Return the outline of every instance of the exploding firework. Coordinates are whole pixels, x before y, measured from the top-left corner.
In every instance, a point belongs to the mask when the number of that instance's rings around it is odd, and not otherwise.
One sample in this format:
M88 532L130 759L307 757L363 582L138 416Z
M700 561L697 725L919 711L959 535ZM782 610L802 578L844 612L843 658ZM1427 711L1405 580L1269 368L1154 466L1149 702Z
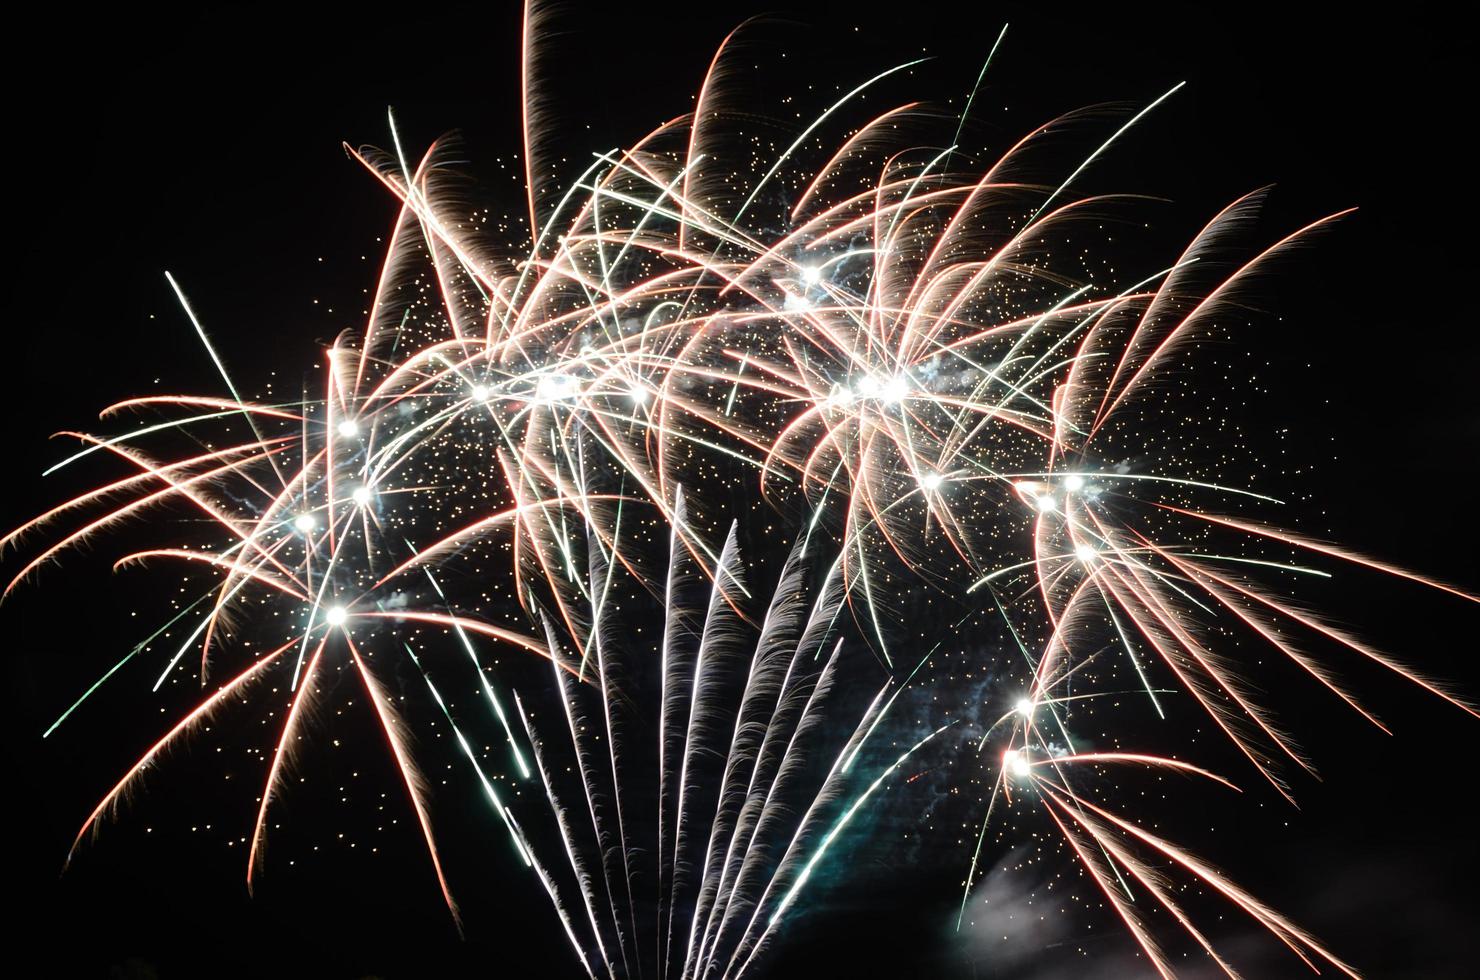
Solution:
M227 395L147 396L107 407L104 421L143 411L164 416L116 435L65 433L82 446L54 468L105 456L129 471L22 525L0 545L54 535L12 575L6 594L60 556L140 516L189 513L188 532L122 556L118 566L172 560L206 568L216 577L102 678L172 638L154 690L194 669L207 694L150 747L86 818L79 845L174 744L263 690L277 700L246 863L249 886L263 870L271 813L333 675L352 676L379 723L449 907L457 915L394 669L408 663L445 718L514 848L550 900L588 974L736 978L748 970L853 818L943 726L904 723L891 708L923 662L893 621L910 597L945 594L1003 623L1027 674L1013 704L947 689L991 780L962 898L963 917L991 824L1003 809L1037 807L1160 973L1172 971L1145 911L1160 906L1224 971L1233 971L1175 895L1168 866L1232 902L1307 962L1353 969L1219 872L1082 787L1134 766L1234 784L1177 756L1174 735L1149 751L1095 749L1074 731L1069 706L1113 695L1127 674L1146 712L1180 691L1284 797L1279 758L1311 766L1218 643L1236 633L1272 649L1374 724L1381 724L1302 643L1301 634L1346 648L1474 715L1459 695L1282 595L1269 576L1327 575L1307 561L1332 558L1480 602L1466 591L1276 527L1262 516L1273 497L1137 453L1151 444L1142 407L1180 356L1234 313L1240 291L1345 212L1318 219L1259 249L1245 246L1261 192L1232 202L1167 266L1121 279L1097 264L1103 218L1136 199L1080 191L1083 174L1176 88L1088 143L1068 167L1048 165L1097 116L1071 113L1032 130L985 164L960 146L975 92L943 145L923 151L900 131L937 122L916 102L858 118L859 98L911 64L866 78L760 163L742 128L734 35L717 52L692 109L556 187L545 158L556 128L539 113L544 12L530 4L524 36L524 123L529 249L519 257L468 219L444 144L410 159L391 120L392 150L349 150L400 205L366 324L331 344L301 396L244 399L173 278L181 305L217 367ZM754 487L795 541L758 622L720 484ZM431 676L452 661L476 677L483 720L499 733L499 763L478 752ZM664 626L654 643L634 642L630 609L648 602ZM541 787L541 807L519 813L499 791L502 779ZM549 661L541 671L489 659L489 647ZM884 725L900 750L872 751ZM861 667L846 645L878 654Z

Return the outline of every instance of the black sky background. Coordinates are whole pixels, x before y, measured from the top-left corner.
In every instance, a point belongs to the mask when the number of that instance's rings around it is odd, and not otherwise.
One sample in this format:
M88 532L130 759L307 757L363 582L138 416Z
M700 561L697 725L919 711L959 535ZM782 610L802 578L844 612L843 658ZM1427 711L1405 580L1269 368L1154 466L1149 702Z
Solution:
M717 42L746 15L778 13L766 36L785 46L793 74L755 80L758 106L788 95L820 109L831 97L795 81L856 81L923 51L937 58L917 76L928 96L961 98L1004 21L1012 26L983 101L987 135L1000 140L1064 110L1108 100L1144 103L1185 78L1190 85L1120 146L1101 180L1172 198L1159 213L1170 228L1192 228L1238 194L1273 181L1269 235L1352 204L1362 210L1263 286L1261 305L1284 318L1250 331L1270 394L1252 410L1251 426L1291 428L1283 448L1316 464L1296 479L1302 528L1468 586L1480 586L1480 450L1474 286L1473 40L1435 6L1403 4L1374 15L1304 12L1295 5L1070 7L1014 4L735 4L627 5L597 13L570 6L561 83L572 157L624 143L686 109ZM7 287L7 383L0 392L8 455L1 521L8 529L62 497L71 484L38 476L60 453L48 433L89 424L98 407L136 392L212 386L213 372L162 281L167 268L181 280L247 391L277 366L304 364L354 318L360 288L370 285L394 207L339 142L389 144L384 107L394 104L408 150L456 128L490 202L517 215L523 202L508 169L518 140L518 6L445 4L385 12L272 6L44 12L42 25L13 39L38 65L9 64L12 244L23 254ZM116 688L51 740L39 735L76 692L136 641L150 576L113 577L107 547L77 558L0 607L4 643L8 917L6 952L28 976L155 977L575 976L543 901L520 882L499 900L496 860L475 888L485 909L469 939L459 941L415 852L370 866L344 857L278 880L255 902L244 895L240 857L188 824L251 818L213 809L189 791L209 758L162 772L125 822L169 828L151 836L110 830L64 878L58 872L77 824L165 721L143 692ZM1373 977L1462 977L1476 974L1480 855L1468 802L1479 723L1374 673L1354 671L1397 735L1376 733L1307 690L1303 702L1272 691L1326 777L1300 784L1301 810L1267 797L1239 801L1240 814L1190 812L1186 825L1216 824L1215 857ZM977 956L947 928L959 873L907 880L865 846L855 888L841 887L770 956L772 976L938 976L1032 980L1139 975L1112 925L1075 926L1020 959ZM1338 613L1393 651L1480 694L1475 607L1355 576L1341 584ZM1302 976L1300 964L1261 945L1246 953L1251 977ZM1228 919L1220 934L1245 949L1243 924Z

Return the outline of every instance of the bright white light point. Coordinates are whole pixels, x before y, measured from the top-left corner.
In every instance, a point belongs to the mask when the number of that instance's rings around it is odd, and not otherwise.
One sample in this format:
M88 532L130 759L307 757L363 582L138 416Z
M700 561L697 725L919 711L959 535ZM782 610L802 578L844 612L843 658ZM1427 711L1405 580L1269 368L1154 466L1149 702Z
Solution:
M801 269L801 275L803 282L810 286L814 286L821 282L822 276L821 270L816 267L808 266Z
M367 487L362 486L356 488L351 495L355 504L363 507L369 503L371 499L371 490Z
M340 436L347 439L353 438L359 434L359 426L356 420L347 418L341 421L338 426L337 430Z
M299 532L307 534L315 528L315 520L311 514L304 513L297 516L294 521L294 526Z
M1075 474L1066 477L1063 482L1064 488L1069 491L1077 491L1083 488L1085 482L1082 476Z
M325 621L331 626L337 627L344 625L348 618L347 610L341 606L335 606L328 609L325 614Z
M649 394L646 389L634 383L628 389L628 395L636 404L643 404L648 400Z
M920 482L923 488L929 491L937 490L943 484L943 478L939 473L930 472L923 475Z
M1058 505L1057 501L1053 496L1046 495L1036 498L1035 503L1038 510L1045 513L1055 511Z
M883 402L891 404L904 400L910 393L909 379L903 375L891 377L883 380L869 373L858 380L856 387L857 397L868 398L876 398Z
M1095 559L1098 555L1097 549L1090 545L1086 544L1079 544L1075 550L1075 554L1080 561L1089 562Z
M537 397L548 400L559 400L574 397L579 391L579 379L570 375L558 373L542 376L537 383Z
M1027 778L1031 773L1031 767L1024 752L1017 750L1007 750L1003 756L1003 768L1018 778Z
M492 394L491 389L486 385L479 384L473 387L472 392L472 397L479 402L484 402L488 401Z
M1017 713L1025 718L1031 719L1035 711L1036 706L1034 701L1030 698L1024 697L1019 699L1015 706Z

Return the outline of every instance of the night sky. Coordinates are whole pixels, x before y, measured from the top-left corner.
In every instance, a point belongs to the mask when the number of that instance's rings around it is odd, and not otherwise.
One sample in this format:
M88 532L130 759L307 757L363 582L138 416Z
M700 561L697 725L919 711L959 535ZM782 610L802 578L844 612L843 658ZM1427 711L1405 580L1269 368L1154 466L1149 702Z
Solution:
M1477 263L1470 135L1473 41L1434 8L1408 3L1370 15L1312 16L1290 4L1203 10L1182 6L1044 11L1042 4L757 5L738 3L565 11L555 101L572 159L623 144L686 109L718 41L748 15L774 15L759 36L787 56L789 74L765 72L753 82L758 113L821 109L831 88L924 53L934 57L892 95L961 101L1004 21L1012 25L981 100L982 135L999 143L1063 110L1105 102L1143 104L1184 79L1189 85L1126 140L1096 174L1096 185L1165 197L1148 211L1171 249L1238 193L1276 184L1261 229L1286 229L1349 205L1361 209L1253 291L1261 316L1234 339L1247 370L1209 383L1250 387L1235 399L1256 465L1273 467L1298 529L1473 589L1480 585L1480 533L1473 517L1480 467L1479 348L1467 299ZM393 105L408 149L458 130L480 205L519 215L518 6L444 4L373 15L362 9L248 8L42 12L43 25L13 40L45 58L45 71L9 65L13 234L21 265L9 286L5 529L89 485L87 473L40 478L63 451L47 435L92 424L100 406L148 390L211 390L220 385L162 277L167 268L185 285L226 361L247 390L312 359L355 319L396 206L340 143L389 145L384 108ZM362 838L371 791L343 803L333 776L294 800L284 851L304 855L247 898L240 850L226 845L252 818L221 792L214 750L256 722L227 720L152 776L146 792L61 875L75 828L179 706L150 696L150 669L125 675L46 741L40 734L81 691L154 624L170 571L111 573L117 541L74 555L0 606L5 661L10 962L38 964L16 975L145 978L579 975L546 905L481 817L449 817L468 913L465 939L450 923L415 837L384 836L375 856L329 843L342 828ZM1296 780L1297 810L1243 771L1244 796L1160 800L1165 824L1371 977L1471 977L1475 973L1480 857L1468 804L1479 721L1336 653L1332 656L1395 734L1389 738L1310 686L1265 689L1318 764L1323 778ZM769 953L759 974L780 977L1108 978L1147 973L1110 916L1059 915L1004 944L952 928L966 857L954 839L931 844L949 775L889 799L806 914ZM1354 574L1306 597L1410 663L1480 695L1475 605ZM1208 926L1248 977L1304 976L1302 964L1232 910ZM1004 895L1037 887L1030 875L988 879ZM1187 976L1212 976L1210 963L1192 958ZM366 737L349 722L334 737Z

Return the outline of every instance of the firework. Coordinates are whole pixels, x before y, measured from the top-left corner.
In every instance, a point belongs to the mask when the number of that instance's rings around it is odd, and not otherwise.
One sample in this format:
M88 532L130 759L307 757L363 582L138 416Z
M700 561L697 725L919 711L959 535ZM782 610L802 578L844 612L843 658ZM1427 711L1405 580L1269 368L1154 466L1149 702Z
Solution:
M927 732L882 772L848 764L868 745L883 696L896 682L888 679L860 716L851 712L845 687L843 594L837 561L817 580L801 547L794 547L753 634L743 615L742 563L732 528L710 580L690 553L682 497L676 507L662 598L663 624L656 657L617 638L633 636L603 604L623 605L601 588L590 611L591 649L564 652L567 665L589 662L592 684L580 685L571 672L555 667L553 720L538 725L521 697L520 707L569 868L584 909L585 961L612 975L740 976L763 947L852 814L917 749L939 732ZM553 625L548 631L551 650L562 646ZM606 581L601 557L591 580Z
M1346 212L1320 218L1259 249L1244 245L1263 193L1239 197L1164 268L1112 275L1100 220L1136 199L1081 191L1084 174L1177 86L1089 141L1067 167L1043 163L1098 117L1076 113L1049 121L983 163L961 146L975 91L948 144L924 151L900 131L934 124L915 101L859 118L859 99L915 63L867 76L759 163L743 129L733 34L701 80L694 107L556 186L547 157L559 126L541 113L543 10L530 4L522 43L527 244L494 241L467 215L445 142L412 160L390 117L391 151L348 150L399 205L366 324L332 343L298 395L244 398L178 283L169 279L227 394L147 396L105 408L105 422L143 411L164 416L116 435L64 433L82 445L54 468L106 456L128 472L46 512L0 540L1 547L53 535L13 573L5 595L59 557L140 516L189 514L194 524L151 523L167 539L121 556L118 566L179 560L216 576L98 682L177 631L153 688L178 682L190 666L207 694L147 750L85 820L79 845L174 744L266 688L281 715L251 829L247 884L263 871L272 812L333 673L351 675L373 710L449 908L458 915L393 668L410 662L588 975L738 978L752 966L853 819L942 728L892 709L925 660L901 647L893 619L906 597L941 591L999 618L1029 670L1014 704L961 703L992 781L961 901L963 917L998 807L1037 806L1163 976L1172 971L1139 901L1161 907L1224 971L1233 971L1173 894L1166 863L1229 900L1308 962L1352 968L1208 865L1081 788L1133 765L1234 785L1162 744L1147 752L1077 747L1067 706L1111 694L1097 666L1113 660L1129 669L1153 714L1173 690L1188 695L1267 782L1292 799L1277 759L1311 765L1217 643L1233 632L1271 648L1373 723L1381 724L1299 638L1334 642L1475 715L1460 695L1280 594L1268 577L1326 575L1314 561L1333 558L1478 602L1468 591L1276 527L1263 516L1278 500L1168 461L1124 463L1151 441L1138 406L1254 280ZM759 619L719 483L755 487L795 541ZM497 733L499 762L480 752L432 675L455 669L477 678L480 722ZM655 645L633 641L627 609L649 602L663 625ZM519 813L499 790L501 779L541 787L543 808ZM537 684L489 649L549 660ZM850 664L864 645L877 652L884 678Z

